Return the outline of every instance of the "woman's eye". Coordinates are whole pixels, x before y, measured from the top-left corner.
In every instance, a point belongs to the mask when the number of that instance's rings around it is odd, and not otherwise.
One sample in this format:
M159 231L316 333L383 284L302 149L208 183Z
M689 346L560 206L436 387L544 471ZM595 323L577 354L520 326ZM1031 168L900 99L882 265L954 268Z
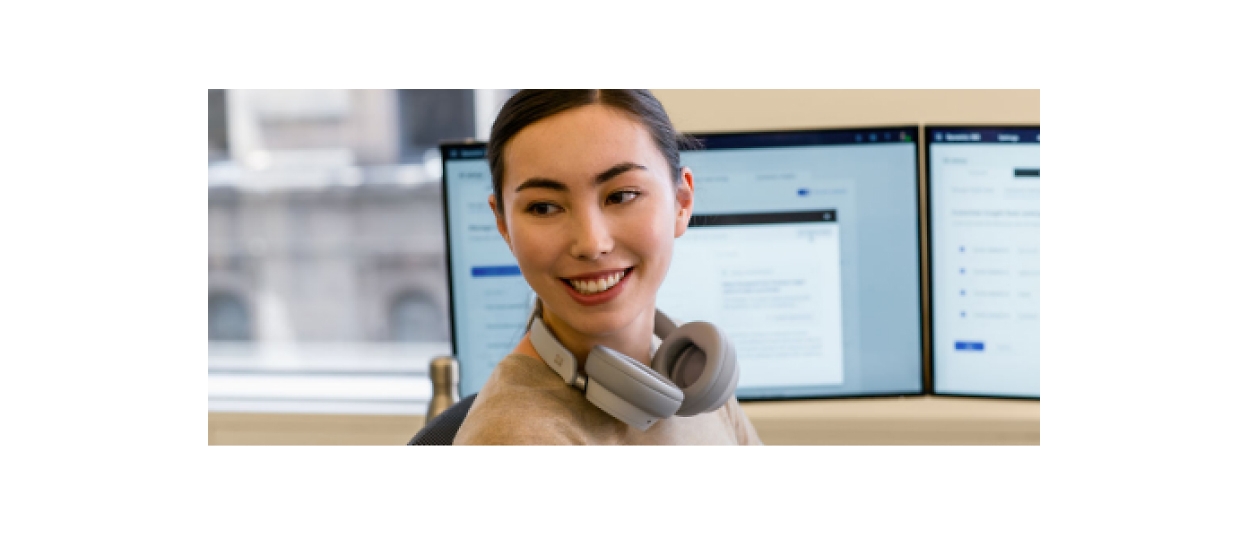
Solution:
M556 212L558 207L551 203L537 202L526 206L526 212L541 216L550 215Z
M628 202L639 196L641 192L633 191L620 191L610 194L607 199L608 204L616 204Z

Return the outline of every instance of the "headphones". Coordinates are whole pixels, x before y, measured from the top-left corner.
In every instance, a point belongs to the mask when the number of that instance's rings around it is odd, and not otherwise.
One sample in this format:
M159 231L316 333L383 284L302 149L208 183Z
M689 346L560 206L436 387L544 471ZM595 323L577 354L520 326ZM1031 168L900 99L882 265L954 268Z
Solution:
M566 383L583 391L590 402L605 412L635 428L646 431L655 421L673 416L691 416L716 410L732 396L738 383L739 373L734 347L726 335L711 323L698 321L678 324L656 308L654 332L662 341L652 359L652 368L647 368L634 359L602 345L594 346L587 357L584 375L579 372L576 359L550 332L541 319L540 305L534 309L529 322L530 338L539 355Z

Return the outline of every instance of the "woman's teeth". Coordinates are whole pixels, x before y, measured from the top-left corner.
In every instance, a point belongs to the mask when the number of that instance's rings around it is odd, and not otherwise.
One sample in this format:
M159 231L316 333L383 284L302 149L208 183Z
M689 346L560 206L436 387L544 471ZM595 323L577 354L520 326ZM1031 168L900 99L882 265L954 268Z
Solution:
M569 279L568 281L580 294L594 294L602 292L615 286L627 272L619 272L610 276L594 280L573 280Z

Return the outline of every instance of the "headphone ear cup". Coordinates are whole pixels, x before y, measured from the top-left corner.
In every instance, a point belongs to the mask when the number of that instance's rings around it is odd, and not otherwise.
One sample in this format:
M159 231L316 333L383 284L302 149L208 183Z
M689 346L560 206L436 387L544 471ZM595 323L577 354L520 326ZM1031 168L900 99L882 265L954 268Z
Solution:
M735 350L730 340L713 324L696 321L683 324L668 334L655 355L652 366L658 373L668 378L684 391L684 399L676 415L691 416L718 409L732 396L738 383L739 375Z
M587 357L585 368L587 379L586 396L589 401L614 417L642 430L646 429L655 421L673 416L681 405L684 395L681 390L667 378L629 357L599 344L593 348Z

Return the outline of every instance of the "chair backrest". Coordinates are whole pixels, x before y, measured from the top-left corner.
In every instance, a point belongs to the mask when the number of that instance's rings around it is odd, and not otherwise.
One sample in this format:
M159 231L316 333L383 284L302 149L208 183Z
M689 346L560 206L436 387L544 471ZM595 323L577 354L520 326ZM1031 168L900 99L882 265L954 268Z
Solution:
M457 433L459 428L476 397L475 393L462 399L436 416L414 435L407 445L451 445Z

